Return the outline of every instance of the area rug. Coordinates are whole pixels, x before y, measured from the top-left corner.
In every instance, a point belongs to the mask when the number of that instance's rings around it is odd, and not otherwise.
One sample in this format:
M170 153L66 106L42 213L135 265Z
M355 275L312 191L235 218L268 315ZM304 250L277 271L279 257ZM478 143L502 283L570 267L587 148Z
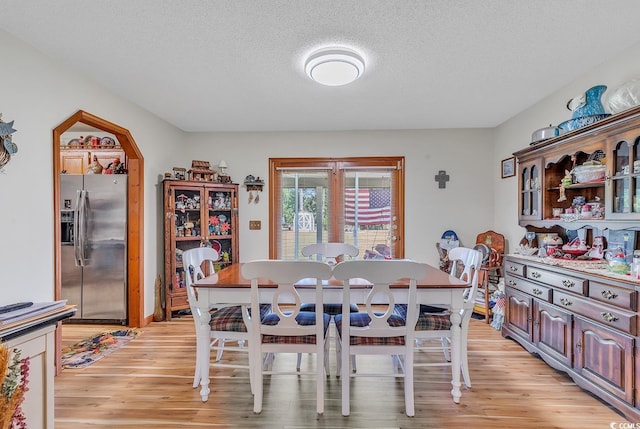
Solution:
M63 368L84 368L112 353L126 344L134 338L141 334L141 330L133 329L106 331L64 348L62 351L62 364Z

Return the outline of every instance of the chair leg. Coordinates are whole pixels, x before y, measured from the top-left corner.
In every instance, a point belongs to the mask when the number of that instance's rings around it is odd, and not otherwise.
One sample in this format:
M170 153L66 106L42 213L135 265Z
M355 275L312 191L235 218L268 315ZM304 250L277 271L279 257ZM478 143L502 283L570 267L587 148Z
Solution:
M444 356L446 361L449 362L451 361L450 348L450 338L446 337L442 337L441 340L442 347Z
M221 338L220 338L217 340L218 344L219 348L218 348L216 356L216 360L218 363L221 359L223 354L224 349L225 339Z
M404 355L402 360L404 363L404 383L405 403L406 415L412 418L415 414L414 395L414 390L413 369L414 365L413 358L413 354L411 350Z
M342 416L349 416L350 412L350 385L349 387L350 380L349 357L349 352L348 347L341 355L341 385L342 407Z
M462 337L461 352L461 364L463 379L464 383L467 388L471 388L471 384L468 364L467 337L467 333L468 335L467 329L463 328L461 333Z
M301 367L301 363L302 353L298 353L297 356L296 370L299 372Z

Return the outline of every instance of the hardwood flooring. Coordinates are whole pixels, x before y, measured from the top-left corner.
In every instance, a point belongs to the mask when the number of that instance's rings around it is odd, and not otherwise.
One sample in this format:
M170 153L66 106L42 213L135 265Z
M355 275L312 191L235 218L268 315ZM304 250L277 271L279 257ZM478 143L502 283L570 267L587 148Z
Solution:
M565 374L556 371L480 320L471 320L469 343L469 363L472 381L472 389L463 388L460 405L452 402L449 367L416 367L415 386L416 417L405 416L402 380L370 378L352 379L351 416L341 417L340 380L335 377L335 357L332 344L331 360L333 373L328 380L324 415L318 416L315 411L315 389L313 380L303 375L266 377L263 410L258 416L253 413L253 400L248 383L248 371L243 369L211 368L211 394L207 403L201 401L198 388L192 389L195 348L194 325L189 315L171 321L154 323L142 329L143 333L121 349L84 369L65 369L55 380L55 429L110 428L124 429L133 428L175 429L180 428L471 428L599 429L609 428L612 422L621 423L628 420L602 402L575 385ZM63 329L63 347L111 327L64 324ZM276 364L295 369L295 355L277 357ZM226 352L223 359L246 363L246 354ZM369 363L366 357L359 357L358 368L388 364L387 360ZM420 352L415 359L441 359L441 353L428 357ZM302 365L315 365L311 357L305 354Z

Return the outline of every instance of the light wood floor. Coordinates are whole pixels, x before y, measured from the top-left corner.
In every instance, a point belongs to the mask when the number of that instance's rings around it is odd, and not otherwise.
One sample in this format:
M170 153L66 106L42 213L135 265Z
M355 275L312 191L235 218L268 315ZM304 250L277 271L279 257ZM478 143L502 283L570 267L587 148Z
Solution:
M343 418L340 411L340 382L335 376L335 355L331 354L333 374L327 381L325 413L319 417L315 411L315 390L313 381L306 376L280 376L265 380L265 396L262 414L256 415L252 412L253 401L248 384L248 370L212 368L211 395L207 403L200 402L199 389L192 388L195 349L194 326L190 315L167 322L154 323L142 329L143 334L109 356L84 369L66 369L55 380L55 429L112 428L264 428L522 428L598 429L609 428L611 422L627 422L625 418L577 386L565 375L550 368L541 360L529 354L513 341L504 338L483 321L471 320L469 351L472 389L464 389L460 404L452 403L448 367L416 368L415 385L416 417L408 418L404 413L402 382L391 379L359 378L352 381L351 415ZM71 344L110 327L65 324L63 328L63 345ZM295 368L295 355L276 358L277 364ZM246 355L225 352L225 358L244 362ZM364 370L368 364L365 357L360 357L357 365ZM312 357L304 356L303 365L313 365ZM385 360L370 365L387 364ZM428 359L420 354L416 359ZM440 354L430 359L440 359Z

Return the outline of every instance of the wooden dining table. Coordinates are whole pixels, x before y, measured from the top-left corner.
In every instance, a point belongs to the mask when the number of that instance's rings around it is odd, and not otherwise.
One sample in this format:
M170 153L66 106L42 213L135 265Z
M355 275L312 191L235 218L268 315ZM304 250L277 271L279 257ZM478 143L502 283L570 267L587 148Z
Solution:
M417 282L417 301L421 304L444 306L451 310L452 334L451 342L452 386L451 394L455 403L459 403L461 395L461 383L460 379L461 367L461 312L464 303L463 290L469 287L468 283L444 272L428 264L427 275ZM194 282L198 297L198 305L204 314L209 314L209 310L217 306L230 304L250 306L251 298L251 281L241 275L241 264L232 264L215 273ZM328 303L342 301L343 282L333 279L323 282L323 300ZM370 288L370 283L363 279L352 279L350 283L351 301L355 303L364 303ZM395 303L406 303L408 299L408 279L401 279L390 285ZM201 359L201 400L206 401L210 392L209 385L209 359ZM296 284L302 299L312 301L314 297L315 279L304 279ZM264 289L260 297L270 304L272 296L268 293L271 288L275 293L277 285L266 279L258 279L259 287ZM203 336L202 343L210 344L209 333L200 328ZM379 302L379 304L388 304L388 302Z

